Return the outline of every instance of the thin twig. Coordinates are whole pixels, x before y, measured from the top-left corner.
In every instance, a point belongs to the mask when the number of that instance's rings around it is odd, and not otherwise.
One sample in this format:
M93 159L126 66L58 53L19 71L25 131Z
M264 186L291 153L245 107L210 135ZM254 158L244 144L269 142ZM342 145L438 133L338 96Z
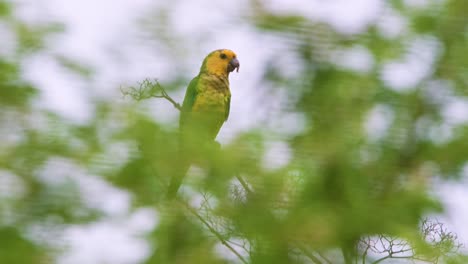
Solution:
M314 263L318 264L322 264L322 261L315 256L307 249L302 245L296 244L296 245L301 252L306 256L310 258Z
M173 98L169 96L165 89L161 86L158 80L156 79L152 81L148 79L145 79L136 86L137 87L132 86L125 88L121 87L120 89L122 94L125 96L129 95L135 100L139 101L151 98L163 98L169 101L174 107L180 111L183 109L180 104L176 102Z
M409 244L409 242L394 237L383 235L379 235L376 239L368 238L365 240L363 239L359 242L367 246L362 256L362 263L365 263L365 259L369 250L379 254L384 254L386 255L370 263L377 264L382 262L387 259L403 259L422 260L426 262L430 262L437 263L443 256L447 256L451 254L455 254L462 245L457 239L457 236L446 229L443 224L437 221L431 221L425 218L421 225L421 233L423 241L426 241L432 249L431 252L427 252L426 254L417 254L417 248Z
M207 227L209 231L217 237L221 243L225 246L233 253L242 261L242 263L246 264L248 263L240 253L239 253L224 239L222 235L211 226L203 217L198 214L198 212L187 204L179 200L177 200L181 203L193 214Z
M368 253L369 248L370 250L370 245L368 244L362 256L362 264L365 264L366 262L367 255Z
M178 103L168 95L164 88L162 87L158 81L156 81L156 85L159 89L161 91L161 95L154 95L151 97L159 98L163 98L169 101L174 107L180 111L182 110L182 108L180 104Z
M317 254L324 259L327 264L333 264L325 255L318 251L317 250Z
M243 179L240 175L236 174L236 177L245 190L248 195L249 193L249 195L253 193L253 192L248 185Z

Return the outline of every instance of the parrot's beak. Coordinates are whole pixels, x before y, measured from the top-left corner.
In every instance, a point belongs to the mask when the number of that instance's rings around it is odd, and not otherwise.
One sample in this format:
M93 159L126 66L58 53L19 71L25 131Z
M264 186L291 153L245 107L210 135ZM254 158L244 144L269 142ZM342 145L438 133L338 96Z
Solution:
M235 70L236 68L238 73L240 66L239 60L238 62L237 58L234 58L229 62L228 67L228 72L231 72Z

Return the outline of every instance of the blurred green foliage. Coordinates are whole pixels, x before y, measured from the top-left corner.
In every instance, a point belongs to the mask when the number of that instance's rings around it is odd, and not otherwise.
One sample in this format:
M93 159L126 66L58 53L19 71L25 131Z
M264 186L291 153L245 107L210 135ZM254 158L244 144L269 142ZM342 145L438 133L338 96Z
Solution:
M263 33L291 39L290 48L297 56L300 73L293 78L284 77L279 66L273 63L264 70L264 81L292 96L290 110L304 115L305 128L293 136L280 138L292 150L288 165L275 169L264 168L262 161L274 131L256 129L240 134L225 146L200 158L205 161L184 180L180 198L170 202L164 198L168 181L178 164L178 137L175 129L151 117L129 98L123 104L97 99L93 117L87 124L75 124L34 105L39 90L21 78L22 57L48 48L45 40L49 34L64 30L58 24L33 26L23 24L11 16L12 5L0 0L0 20L8 22L19 41L13 59L0 58L0 182L5 183L0 194L0 263L49 263L65 249L54 237L43 238L30 230L34 226L49 234L71 225L92 223L102 218L103 212L85 203L72 169L57 170L61 163L71 163L83 172L130 193L133 199L132 208L149 207L159 212L160 222L146 237L153 250L145 263L376 263L394 258L423 259L428 262L466 263L466 257L457 252L459 246L455 234L424 225L423 219L429 214L442 212L443 208L431 191L431 182L439 177L459 178L468 158L468 125L453 124L448 139L437 133L444 125L441 99L428 91L435 81L450 82L450 88L440 85L439 90L450 89L449 94L466 100L468 79L467 6L464 0L450 0L421 11L408 10L401 1L393 1L393 8L409 21L410 32L394 38L385 38L372 24L365 33L352 36L335 31L331 27L295 14L282 15L272 12L260 1L252 1L251 16L243 19ZM425 35L436 39L441 47L432 72L414 87L403 92L390 89L379 73L386 61L404 56L408 39ZM376 64L365 73L347 69L324 59L333 52L360 44L371 53ZM391 112L388 128L375 140L365 128L371 112L380 106ZM145 81L133 97L139 100L153 98L158 84ZM92 71L76 62L60 57L59 62L88 79ZM188 75L162 86L171 91L183 85ZM116 144L125 148L127 156L119 161L112 148ZM380 241L393 244L388 251L374 245ZM411 254L398 254L403 248L410 248ZM222 255L218 252L220 247L226 249ZM316 39L328 45L325 49Z

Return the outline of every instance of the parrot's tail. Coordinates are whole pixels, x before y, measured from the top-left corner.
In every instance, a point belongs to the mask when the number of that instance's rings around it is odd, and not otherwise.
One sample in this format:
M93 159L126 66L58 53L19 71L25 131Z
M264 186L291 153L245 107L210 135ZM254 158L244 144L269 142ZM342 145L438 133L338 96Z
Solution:
M174 199L176 196L183 179L187 173L190 167L190 163L185 161L184 161L182 165L177 168L175 168L175 172L174 173L171 177L167 193L167 199L170 200Z

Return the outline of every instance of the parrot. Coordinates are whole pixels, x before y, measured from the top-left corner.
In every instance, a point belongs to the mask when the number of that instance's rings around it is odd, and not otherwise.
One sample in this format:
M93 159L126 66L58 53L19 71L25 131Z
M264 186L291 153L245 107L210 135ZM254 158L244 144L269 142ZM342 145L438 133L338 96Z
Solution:
M179 120L179 157L180 161L175 169L175 173L171 178L168 189L167 197L171 199L175 197L185 175L194 159L202 153L204 149L208 148L216 144L215 139L223 124L227 121L230 112L231 94L229 83L229 74L235 70L239 71L240 65L236 55L232 50L226 49L218 49L208 54L203 61L198 75L192 79L187 88L181 108Z

